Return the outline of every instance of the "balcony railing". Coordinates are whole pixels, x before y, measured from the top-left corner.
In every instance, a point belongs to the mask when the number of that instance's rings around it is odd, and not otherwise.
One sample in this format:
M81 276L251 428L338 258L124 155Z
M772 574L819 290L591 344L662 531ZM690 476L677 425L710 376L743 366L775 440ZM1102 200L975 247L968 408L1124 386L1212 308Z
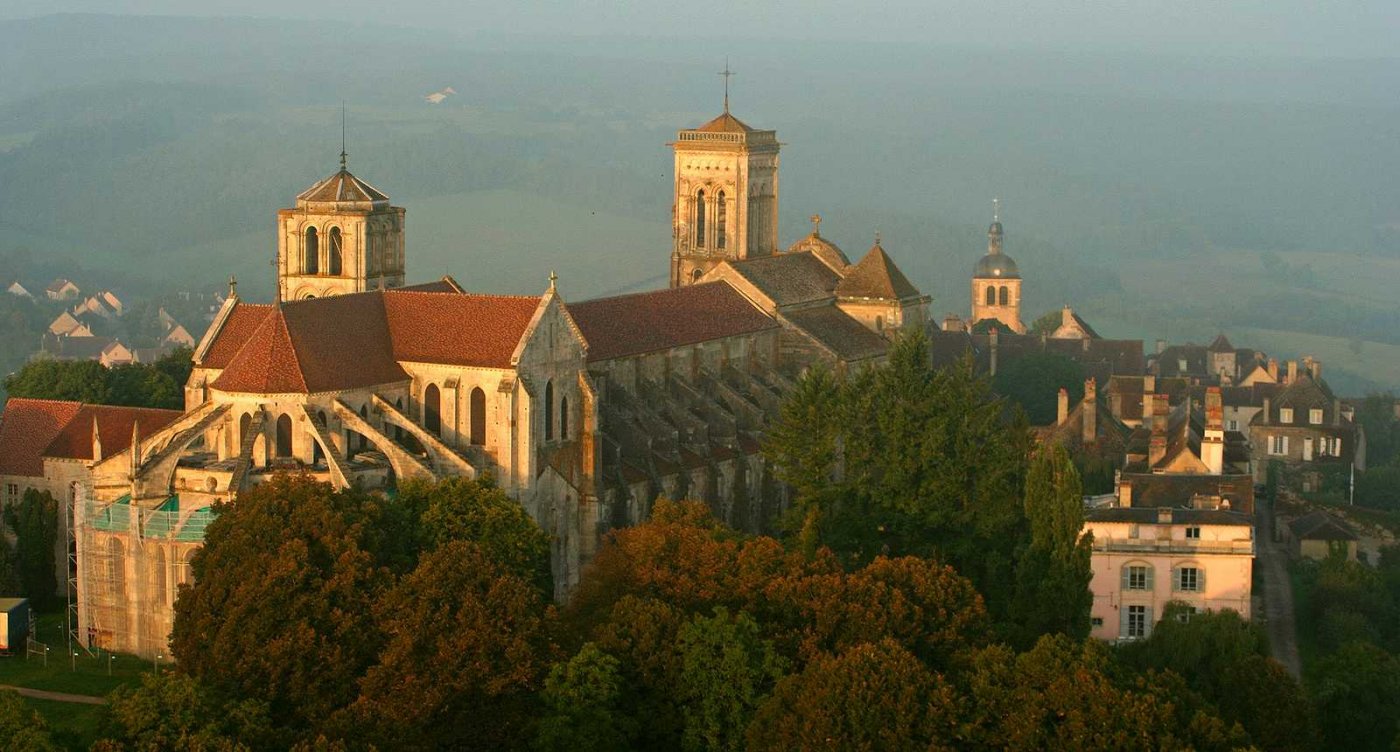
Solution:
M1224 541L1209 541L1178 539L1097 539L1093 540L1093 551L1102 552L1148 554L1152 553L1175 554L1195 554L1204 553L1227 554L1254 554L1254 540Z

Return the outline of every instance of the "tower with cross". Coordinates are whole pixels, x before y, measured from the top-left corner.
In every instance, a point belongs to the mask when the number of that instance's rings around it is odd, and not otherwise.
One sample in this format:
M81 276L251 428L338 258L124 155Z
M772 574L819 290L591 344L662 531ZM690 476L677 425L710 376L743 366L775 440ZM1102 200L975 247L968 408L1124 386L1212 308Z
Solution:
M674 155L673 240L671 287L693 284L723 260L737 260L774 254L778 248L777 237L779 143L774 131L751 128L730 112L730 83L735 74L727 62L718 74L723 80L723 112L699 127L680 130L671 145Z

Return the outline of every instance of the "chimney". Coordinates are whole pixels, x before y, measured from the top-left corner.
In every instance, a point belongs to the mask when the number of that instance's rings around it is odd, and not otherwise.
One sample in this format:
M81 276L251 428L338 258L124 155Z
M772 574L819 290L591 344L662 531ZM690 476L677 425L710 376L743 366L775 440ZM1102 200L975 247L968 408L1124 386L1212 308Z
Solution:
M995 376L997 372L998 348L998 328L994 326L990 328L989 339L989 376Z
M1130 482L1120 478L1118 485L1118 506L1126 508L1132 506L1132 487Z
M1143 394L1156 393L1156 383L1155 375L1145 375L1143 378Z
M1262 414L1263 418L1262 423L1267 425L1272 423L1271 403L1271 399L1266 396L1263 400Z
M1145 419L1150 420L1150 439L1148 457L1149 467L1154 466L1165 457L1167 446L1167 400L1166 395L1154 395L1152 402L1153 410L1150 416L1145 415Z
M1173 521L1173 509L1170 507L1159 507L1157 510L1157 522L1160 524L1171 524Z
M1066 388L1060 388L1057 397L1057 421L1056 425L1063 425L1068 416L1068 410L1069 397Z
M1270 358L1268 361L1266 370L1275 383L1279 383L1279 370L1277 358Z
M1157 339L1155 342L1155 346L1156 354L1160 355L1166 350L1167 346L1167 341L1164 339Z
M1201 445L1201 459L1211 474L1221 474L1223 470L1224 431L1223 426L1223 407L1220 387L1211 387L1207 389L1205 400L1205 411L1206 415L1205 430Z
M1069 305L1067 303L1062 310L1061 325L1064 327L1072 327L1073 323L1073 313Z
M1310 370L1310 374L1315 381L1321 381L1322 363L1318 360L1312 360Z
M1289 360L1287 363L1287 378L1285 382L1287 384L1293 384L1297 378L1298 362L1295 360Z
M1154 412L1155 394L1145 390L1142 397L1142 407L1141 416L1142 424L1151 429Z
M1341 424L1342 412L1342 404L1340 398L1334 398L1333 405L1333 424L1338 426Z
M1092 377L1085 381L1084 394L1081 413L1082 429L1082 442L1086 445L1094 443L1097 438L1097 394L1096 379Z

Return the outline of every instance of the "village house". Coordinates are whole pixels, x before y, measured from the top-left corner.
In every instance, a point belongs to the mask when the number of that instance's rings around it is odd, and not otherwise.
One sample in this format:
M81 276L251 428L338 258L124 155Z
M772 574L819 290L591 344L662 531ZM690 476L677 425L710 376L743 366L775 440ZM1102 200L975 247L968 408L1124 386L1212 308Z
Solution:
M1252 448L1255 476L1258 482L1265 482L1271 464L1281 467L1305 492L1320 490L1321 473L1351 467L1365 471L1365 437L1360 425L1354 421L1349 407L1336 397L1321 376L1321 363L1310 358L1304 360L1301 372L1296 361L1289 361L1283 383L1277 391L1261 399L1262 407L1251 418L1248 427Z
M64 301L77 299L81 294L81 290L76 284L69 280L60 277L50 284L45 290L47 297L51 300Z

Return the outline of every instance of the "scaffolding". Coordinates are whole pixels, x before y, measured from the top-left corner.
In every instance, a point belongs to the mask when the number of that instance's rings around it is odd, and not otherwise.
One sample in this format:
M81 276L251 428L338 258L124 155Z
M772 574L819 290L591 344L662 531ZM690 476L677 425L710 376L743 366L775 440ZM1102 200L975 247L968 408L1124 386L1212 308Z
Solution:
M168 637L173 618L173 603L178 584L189 579L187 559L203 540L205 528L213 518L213 510L206 506L182 513L179 495L133 503L129 493L107 503L94 500L90 487L80 486L73 501L70 530L69 637L77 650L131 653L151 660L168 660Z

